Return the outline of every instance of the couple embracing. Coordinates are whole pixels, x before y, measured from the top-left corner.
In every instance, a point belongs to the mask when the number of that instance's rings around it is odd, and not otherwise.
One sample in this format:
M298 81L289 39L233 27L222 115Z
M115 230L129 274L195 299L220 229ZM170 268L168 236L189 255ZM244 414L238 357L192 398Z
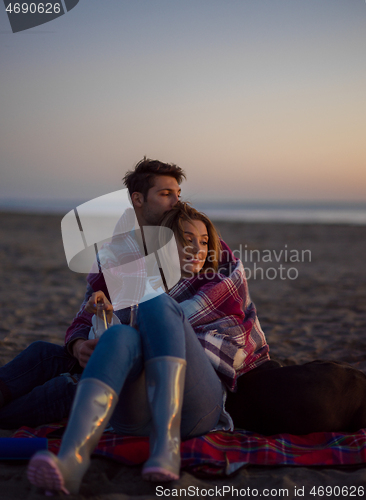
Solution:
M366 424L366 386L363 374L340 364L319 363L283 368L269 357L269 349L249 294L243 266L220 238L213 224L206 216L180 200L180 185L185 176L180 167L143 158L124 178L140 228L159 225L168 228L174 233L177 245L181 278L173 287L165 286L165 293L155 293L134 308L127 307L114 311L103 274L89 273L87 291L82 307L67 332L64 347L37 341L11 362L0 369L0 389L4 405L0 410L0 427L14 425L14 413L21 419L20 425L37 425L69 417L58 457L49 452L39 452L30 460L28 477L32 484L50 492L77 493L90 461L90 456L108 423L120 434L150 436L150 456L142 470L143 479L154 481L170 481L180 478L180 441L215 430L234 430L234 425L266 434L290 431L291 425L301 433L314 430L356 430ZM355 401L352 408L340 400L336 418L333 411L341 389L327 391L338 374L353 380L359 394L365 396L363 405ZM102 308L106 321L100 339L90 338ZM307 400L311 415L316 413L317 421L302 418ZM324 387L334 406L329 408L320 387ZM143 239L136 238L131 244L142 247ZM334 429L316 429L317 425Z

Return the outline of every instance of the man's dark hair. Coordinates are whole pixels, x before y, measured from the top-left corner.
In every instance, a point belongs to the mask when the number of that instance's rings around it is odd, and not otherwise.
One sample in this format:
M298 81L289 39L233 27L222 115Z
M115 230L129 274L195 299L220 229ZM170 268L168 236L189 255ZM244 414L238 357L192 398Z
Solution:
M179 185L187 177L181 168L174 164L164 163L157 160L153 160L145 157L137 163L134 169L127 172L122 180L128 189L130 196L131 196L133 192L138 192L142 193L145 201L147 200L147 195L150 188L154 186L154 177L161 175L174 177Z

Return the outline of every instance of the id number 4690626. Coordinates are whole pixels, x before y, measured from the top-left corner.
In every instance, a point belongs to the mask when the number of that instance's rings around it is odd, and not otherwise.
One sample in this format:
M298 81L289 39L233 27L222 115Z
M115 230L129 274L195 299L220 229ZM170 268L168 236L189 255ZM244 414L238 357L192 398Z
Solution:
M313 486L309 493L314 497L352 497L356 498L359 497L363 497L365 492L364 490L364 486L333 486L327 485L329 486Z
M59 14L61 11L61 3L36 3L21 3L17 2L17 3L10 2L6 7L6 11L11 14L11 13L20 14L34 13L43 14Z

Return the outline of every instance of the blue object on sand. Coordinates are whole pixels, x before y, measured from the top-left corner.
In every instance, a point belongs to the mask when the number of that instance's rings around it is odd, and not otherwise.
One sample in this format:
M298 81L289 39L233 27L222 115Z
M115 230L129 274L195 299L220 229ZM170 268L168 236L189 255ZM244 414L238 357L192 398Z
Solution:
M23 460L30 459L33 455L35 453L40 450L48 450L48 442L47 438L0 438L0 459L14 459Z

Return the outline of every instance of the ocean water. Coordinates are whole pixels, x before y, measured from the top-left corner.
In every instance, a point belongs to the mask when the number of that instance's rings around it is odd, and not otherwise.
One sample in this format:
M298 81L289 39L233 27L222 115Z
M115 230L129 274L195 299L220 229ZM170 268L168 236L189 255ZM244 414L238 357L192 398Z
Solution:
M213 220L223 220L253 222L308 223L337 224L366 225L366 203L298 203L294 202L252 203L228 203L217 201L216 203L198 202L194 203L195 208L204 212ZM63 215L88 200L10 200L0 200L0 211ZM109 212L106 207L105 215Z
M271 203L221 204L196 203L196 208L206 213L211 219L222 220L257 222L306 223L340 224L366 225L366 204L332 204L290 203Z

